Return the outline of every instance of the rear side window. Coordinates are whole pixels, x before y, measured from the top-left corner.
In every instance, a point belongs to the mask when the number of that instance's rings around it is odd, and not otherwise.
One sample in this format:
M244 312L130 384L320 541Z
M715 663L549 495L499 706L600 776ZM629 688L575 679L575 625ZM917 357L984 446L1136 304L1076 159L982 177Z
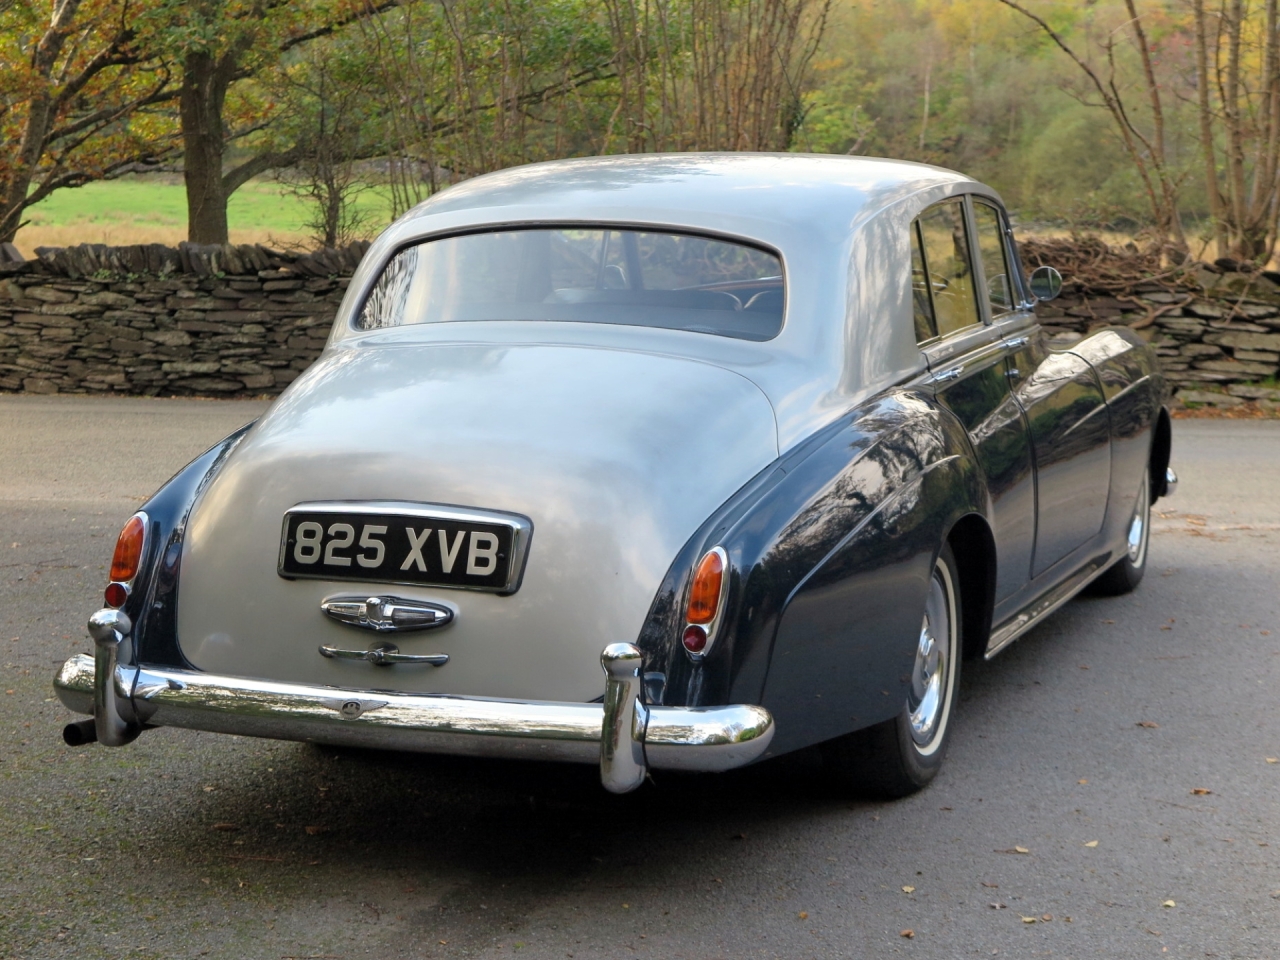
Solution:
M426 241L401 250L388 264L367 299L356 324L362 330L411 324L503 320L547 320L660 327L756 341L770 340L782 329L785 289L781 262L775 254L750 245L694 235L649 231L567 227L486 232Z
M944 337L979 323L979 318L969 242L965 222L963 200L958 198L939 203L925 211L917 221L922 242L925 273L932 304L937 335Z
M912 259L912 294L914 326L918 343L922 344L937 337L937 332L930 295L927 272L925 268L919 222L913 222L911 229Z
M1013 310L1016 306L1005 241L1005 233L1001 214L991 205L975 200L974 209L978 247L982 262L992 317L998 317Z

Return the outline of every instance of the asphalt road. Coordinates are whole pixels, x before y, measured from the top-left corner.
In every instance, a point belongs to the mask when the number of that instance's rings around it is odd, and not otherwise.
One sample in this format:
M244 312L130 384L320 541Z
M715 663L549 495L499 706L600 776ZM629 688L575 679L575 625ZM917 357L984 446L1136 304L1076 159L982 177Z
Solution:
M63 747L58 732L68 717L49 689L56 662L88 648L83 622L97 604L116 531L142 497L190 457L261 410L260 403L0 398L0 957L405 958L492 957L584 958L913 957L1280 957L1280 762L1280 714L1280 422L1178 422L1174 458L1183 482L1175 498L1160 502L1147 579L1132 597L1076 600L992 663L969 665L947 769L929 790L901 802L877 805L840 796L808 754L717 777L664 776L627 798L603 794L593 769L355 753L170 730L153 731L125 749Z

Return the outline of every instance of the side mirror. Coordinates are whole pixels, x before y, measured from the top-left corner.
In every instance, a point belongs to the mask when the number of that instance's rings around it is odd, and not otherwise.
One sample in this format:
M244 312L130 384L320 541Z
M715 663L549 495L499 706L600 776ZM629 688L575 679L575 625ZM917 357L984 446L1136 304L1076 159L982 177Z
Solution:
M1047 301L1055 299L1061 293L1062 283L1062 277L1056 269L1050 266L1039 266L1030 274L1030 291L1038 301Z

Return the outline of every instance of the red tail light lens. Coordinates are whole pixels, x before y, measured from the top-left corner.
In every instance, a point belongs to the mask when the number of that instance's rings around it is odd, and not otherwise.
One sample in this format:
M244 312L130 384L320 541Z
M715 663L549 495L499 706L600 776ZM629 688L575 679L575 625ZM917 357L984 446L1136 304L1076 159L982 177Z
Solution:
M114 608L118 608L123 607L128 598L128 589L122 584L113 582L109 584L104 592L104 600L107 606Z
M705 650L708 638L706 631L703 627L696 625L688 625L685 630L682 639L683 644L688 651L693 654L700 654Z
M133 580L138 571L141 560L145 536L145 522L141 516L134 515L125 525L118 539L113 556L110 573L110 581L126 583Z
M699 563L690 591L686 620L690 624L706 625L714 621L719 611L722 586L727 557L722 549L717 547L706 554Z

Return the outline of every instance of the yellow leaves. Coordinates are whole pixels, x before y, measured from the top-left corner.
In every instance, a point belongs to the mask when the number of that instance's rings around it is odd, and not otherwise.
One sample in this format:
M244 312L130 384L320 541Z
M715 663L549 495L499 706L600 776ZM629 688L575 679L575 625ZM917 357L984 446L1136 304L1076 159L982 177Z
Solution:
M1080 785L1086 785L1089 783L1088 779L1080 779L1076 782Z
M1028 854L1030 853L1029 849L1022 846L1017 846L1017 845L1013 848L1015 853L1020 854Z
M798 913L798 918L801 920L807 920L809 916L808 911L802 911Z
M1201 787L1191 789L1190 794L1196 796L1205 796L1210 795L1214 792L1209 789Z
M1022 916L1021 919L1024 924L1034 924L1038 922L1038 918L1031 916Z
M1096 848L1099 844L1099 840L1092 840L1084 843L1084 846L1088 848Z
M1176 907L1175 901L1171 899L1163 901L1164 902L1160 905L1164 908L1172 908Z
M916 888L911 885L905 885L901 887L902 892L906 894L911 894L915 892Z
M1280 758L1268 757L1265 759L1267 764L1275 764L1280 762Z

